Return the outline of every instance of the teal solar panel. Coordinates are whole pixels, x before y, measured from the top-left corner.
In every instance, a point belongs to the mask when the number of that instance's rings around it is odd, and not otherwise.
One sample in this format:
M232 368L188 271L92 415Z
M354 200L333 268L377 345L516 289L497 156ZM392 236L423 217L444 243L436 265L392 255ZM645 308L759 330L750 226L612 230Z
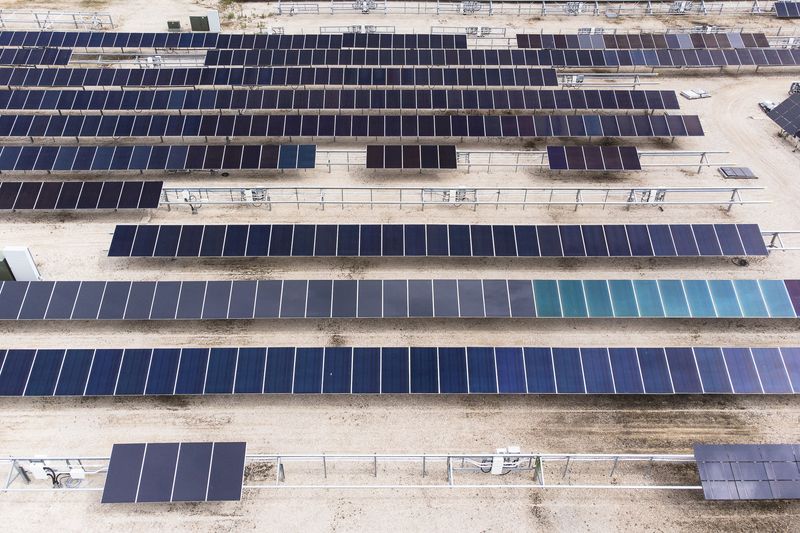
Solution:
M690 317L689 307L682 283L678 280L659 280L658 284L664 308L665 316L672 318L679 318Z
M770 317L767 309L759 286L757 280L734 280L733 283L744 317Z
M779 280L758 280L759 286L765 299L770 316L775 318L782 317L795 317L795 312L784 283Z
M607 281L603 280L587 280L583 283L588 307L588 313L590 317L614 317L614 309L613 309Z
M633 282L640 313L640 317L664 317L664 312L656 280L634 280Z
M722 317L741 317L742 313L738 301L733 285L732 280L709 280L708 283L714 302L714 306L716 310L716 315Z
M683 282L692 317L711 317L716 316L714 304L709 290L708 283L704 280L686 280Z
M614 313L616 317L638 317L639 313L632 282L629 280L609 280L608 282L611 293L612 301L614 308Z
M535 303L538 317L561 317L562 315L558 286L557 282L553 280L533 280Z
M583 285L581 281L573 280L559 280L558 285L560 294L563 313L563 317L588 317L586 301L583 290Z

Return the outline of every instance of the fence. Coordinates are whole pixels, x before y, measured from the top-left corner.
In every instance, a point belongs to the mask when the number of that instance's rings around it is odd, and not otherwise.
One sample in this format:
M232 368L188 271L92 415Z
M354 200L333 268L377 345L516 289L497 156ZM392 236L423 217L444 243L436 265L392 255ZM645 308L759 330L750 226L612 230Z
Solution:
M36 29L40 30L61 29L74 29L97 30L114 29L114 24L110 14L98 12L70 12L0 9L0 29Z

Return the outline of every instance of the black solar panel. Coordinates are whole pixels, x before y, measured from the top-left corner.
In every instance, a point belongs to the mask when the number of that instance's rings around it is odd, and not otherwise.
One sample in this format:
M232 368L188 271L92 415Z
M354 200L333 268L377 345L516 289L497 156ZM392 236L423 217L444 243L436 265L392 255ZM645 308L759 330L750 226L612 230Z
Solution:
M717 445L695 444L694 453L705 498L709 500L759 500L800 499L800 445L779 444L759 445L740 444L736 445Z
M194 257L367 256L578 257L764 256L769 254L757 224L708 224L566 225L494 225L397 224L297 225L242 224L238 225L117 225L108 253L112 257Z
M800 2L775 2L774 7L777 18L785 18L789 19L796 18L800 18Z
M585 170L606 171L641 170L641 165L637 148L633 146L547 146L548 165L551 170Z
M279 35L257 34L223 34L204 32L191 33L87 32L17 31L1 31L0 36L0 46L47 46L89 48L216 48L239 49L307 49L354 48L467 48L467 35L441 34L432 35L420 34L362 34L358 33L330 34L285 34Z
M796 93L791 95L768 113L768 116L782 128L786 132L796 137L800 137L800 93Z
M0 90L0 110L51 111L110 111L135 112L155 110L189 111L206 110L352 109L371 109L522 110L587 109L610 110L675 110L680 108L675 91L581 90L433 90L428 89L386 90L379 89L259 90L255 89L211 90L73 90L65 90ZM1 118L0 129L13 128L14 118L13 115Z
M62 68L58 69L0 68L0 86L20 87L194 87L277 86L320 85L355 86L465 86L477 85L487 87L514 86L522 87L559 86L555 70L550 68L518 68L509 66L500 68L410 67L383 68L369 67L341 66L337 67L290 67L174 68L142 69Z
M25 138L76 137L99 138L154 137L158 138L263 137L519 137L675 137L704 135L699 118L693 115L478 115L320 115L316 114L232 115L181 115L173 116L140 114L134 115L94 115L54 116L8 115L0 117L0 136ZM94 149L101 158L99 166L109 163L111 169L124 168L126 154L132 152L139 165L145 165L149 150L158 155L153 168L182 169L180 160L187 147L116 147L107 147L7 146L0 149L0 170L47 170L50 164L55 169L66 170L67 160L79 150L82 156L75 164L75 169L90 170L79 166L93 165L88 150ZM205 149L196 147L189 150L187 165L197 169L203 159L194 152ZM247 168L259 168L256 157L247 155L242 159ZM245 154L255 153L258 147L244 147ZM219 151L223 147L208 147L209 153ZM308 165L314 161L309 151ZM242 149L228 147L226 152ZM162 163L168 151L171 157ZM301 154L312 149L303 148Z
M223 50L208 50L205 62L205 66L312 66L335 65L370 66L525 66L562 67L618 67L641 66L653 68L673 68L677 67L700 68L753 65L766 66L795 66L800 64L800 49L791 49L782 54L766 54L776 50L769 48L747 48L683 49L679 48L651 49L601 49L591 50L569 49L517 50L507 49L492 50L484 49L452 50L387 50L365 49L341 50L254 50L238 54Z
M67 65L73 51L67 49L45 48L0 48L0 65L26 65L49 66L56 66Z
M725 33L646 33L572 34L516 34L518 48L544 49L580 49L584 50L599 49L695 49L769 47L769 42L764 33L750 33L729 32Z
M110 460L101 503L141 503L219 501L237 501L241 499L244 471L246 442L186 442L176 443L114 444Z
M89 146L0 146L0 171L47 171L58 172L81 171L169 170L237 170L260 169L306 169L315 167L316 145L183 145ZM112 131L96 131L95 137L110 136Z
M373 169L457 169L456 145L369 145L366 149L366 168Z
M5 358L7 363L0 371L0 396L149 396L246 394L417 394L421 393L458 394L695 394L699 395L800 394L800 348L646 347L639 348L490 346L456 347L336 347L246 347L123 349L22 349L0 350L0 362ZM175 481L172 500L203 500L206 468L197 468L195 483L184 483L193 477L184 471ZM115 472L116 481L106 487L115 499L134 492L134 481L123 483L124 471ZM238 314L249 314L254 302L235 308ZM380 316L380 309L370 309L366 312ZM787 473L776 471L781 482ZM409 302L414 309L419 302Z
M0 182L0 210L64 210L127 209L149 209L158 208L163 182L159 181L138 182L134 181L76 182L8 182Z

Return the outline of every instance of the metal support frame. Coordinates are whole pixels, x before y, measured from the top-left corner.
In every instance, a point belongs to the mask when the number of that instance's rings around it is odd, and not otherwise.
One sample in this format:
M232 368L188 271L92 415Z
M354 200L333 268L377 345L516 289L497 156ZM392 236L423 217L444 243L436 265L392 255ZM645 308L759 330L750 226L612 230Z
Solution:
M0 29L36 29L40 30L63 29L76 29L99 30L114 29L114 25L112 17L109 13L99 12L44 11L28 10L0 9Z
M800 230L785 230L771 231L763 230L762 234L769 250L782 251L800 251Z
M631 490L701 490L696 477L682 466L696 462L692 454L574 454L506 453L499 451L486 453L348 454L248 454L245 459L244 489L425 489L438 488L457 489L596 489ZM103 457L5 457L0 462L9 470L0 492L25 492L46 491L58 488L76 491L102 491L110 458ZM34 476L35 466L49 469L47 476ZM268 472L273 466L276 472L260 479L255 472ZM561 476L545 476L548 471L563 471ZM650 468L654 463L663 467L657 470ZM581 464L580 469L570 468L574 464ZM247 468L258 465L266 468Z
M271 210L282 206L325 209L329 207L344 209L351 207L424 209L430 207L447 207L454 208L468 206L475 210L479 207L504 207L533 208L570 207L576 210L582 206L630 208L640 206L660 208L686 206L718 206L730 209L735 205L765 204L770 202L759 200L744 200L742 192L764 190L759 187L726 187L714 188L692 187L681 188L659 187L550 187L528 188L481 188L458 186L433 188L423 187L261 187L248 187L167 187L162 190L160 205L169 209L173 206L189 206L195 214L203 206L249 206Z
M676 16L697 15L702 16L735 15L769 15L774 12L774 2L762 2L762 6L755 6L752 0L720 0L712 2L704 1L658 2L635 0L595 0L577 1L565 0L559 1L541 0L532 2L483 0L409 2L389 0L384 2L367 0L329 1L329 14L364 14L378 10L389 15L397 14L438 15L447 14L471 16L501 15L520 16L552 15L561 16L565 14L600 17L641 16ZM274 12L279 15L292 15L310 13L319 13L319 4L315 2L294 1L288 2L278 1Z

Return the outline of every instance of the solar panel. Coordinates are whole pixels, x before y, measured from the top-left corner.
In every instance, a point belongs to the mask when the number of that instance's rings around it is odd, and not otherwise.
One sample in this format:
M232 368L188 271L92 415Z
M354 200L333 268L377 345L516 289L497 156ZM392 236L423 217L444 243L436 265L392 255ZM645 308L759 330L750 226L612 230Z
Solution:
M774 7L777 18L785 18L789 19L796 18L800 18L800 2L775 2Z
M587 170L606 171L641 170L641 165L637 148L633 146L547 146L548 165L551 170Z
M205 110L356 109L381 109L516 110L594 109L611 110L675 110L680 108L674 91L582 90L472 90L419 89L399 90L366 89L268 90L251 89L217 90L75 90L52 91L34 90L0 90L0 109L34 111L107 111L136 112L162 110L185 111ZM14 116L5 117L6 128L13 128ZM62 122L71 124L77 119L63 118Z
M673 48L686 49L769 47L769 42L764 33L741 33L737 32L728 34L696 33L677 34L673 33L644 33L588 35L584 34L516 34L518 48L531 49L581 49L585 50L600 49L662 49Z
M10 182L0 182L0 210L54 210L119 209L153 209L158 207L163 185L162 181L150 181L140 182L132 181L78 182Z
M246 442L185 442L172 443L114 444L110 460L101 503L141 503L219 501L240 501L244 475Z
M0 350L0 361L5 354L6 364L0 371L0 396L156 396L218 394L321 393L367 394L406 393L476 394L797 394L800 390L800 348L654 347L625 348L587 347L512 347L277 347L27 350L23 349ZM173 487L173 501L203 501L205 482L187 483L198 471L208 473L208 466L179 474ZM125 482L125 470L115 472L116 481L105 486L110 498L134 500L140 469ZM143 449L127 449L137 459L131 462L142 465ZM52 366L61 372L43 372Z
M367 145L366 150L366 168L373 169L457 169L456 145Z
M67 65L71 57L72 51L67 49L47 48L8 48L0 47L0 65L25 65L48 66L56 66Z
M746 444L732 445L719 445L695 444L694 453L701 482L706 500L759 500L800 499L800 445L779 444L757 445Z
M7 146L0 148L0 171L38 171L59 172L80 171L171 170L238 170L261 169L306 169L315 167L316 145L187 145L85 146L29 146L21 147Z
M369 48L429 48L458 49L467 47L467 36L451 34L366 34L354 33L332 34L283 34L279 35L257 34L233 34L202 32L165 33L115 32L63 32L41 31L1 31L0 36L0 46L55 46L87 48L172 48L285 49Z
M519 318L796 318L800 310L800 280L389 280L381 282L382 291L376 291L376 280L332 280L194 281L181 282L163 281L4 282L0 290L0 320L134 320L161 319L178 320L296 318L393 318L420 317L465 318L500 316ZM201 246L224 246L224 235L220 233L215 240L203 241ZM157 247L157 236L154 231L146 246ZM241 314L242 302L255 303ZM549 248L550 241L540 242L543 252ZM496 302L512 302L510 307L497 306ZM369 311L382 309L382 316Z
M398 116L394 115L297 115L184 115L172 116L140 114L136 116L98 115L53 116L7 115L0 118L0 136L24 138L143 138L282 137L476 137L668 137L703 136L704 132L697 115L505 115L453 115L447 114ZM79 164L105 166L102 170L123 168L126 163L145 165L151 148L156 167L179 169L187 146L130 147L46 146L4 146L0 151L0 170L47 170L70 170L66 167L80 152ZM229 145L208 147L206 162L217 157L217 152L255 154L259 147ZM186 165L201 165L204 147L191 146ZM261 155L275 151L275 146L265 145ZM314 147L301 147L301 152L309 156ZM258 156L245 156L255 164ZM295 149L284 146L282 152Z
M401 256L545 257L595 257L764 256L769 254L757 224L694 224L578 225L535 225L355 224L340 225L286 224L231 225L117 225L109 249L109 257L199 257L360 256ZM201 242L224 235L225 247L203 248ZM388 165L368 168L393 168Z
M655 49L594 49L590 50L572 49L515 50L507 49L433 50L384 50L370 49L336 50L259 50L238 54L223 50L210 50L206 53L205 66L312 66L335 65L366 66L526 66L596 68L600 67L643 66L654 68L694 67L699 68L752 65L775 66L796 66L800 61L800 50L792 50L782 58L777 54L766 57L771 48L716 48L709 50L684 49L679 46L673 48ZM753 60L754 56L759 58L758 63ZM752 46L758 45L753 39Z
M796 93L791 95L768 113L768 116L782 128L786 132L796 137L800 137L800 93Z
M0 86L19 87L157 87L168 86L189 87L282 86L315 85L360 86L509 86L559 86L555 70L551 68L518 68L505 65L501 68L456 68L444 65L436 68L410 66L390 68L343 66L261 68L257 67L125 69L81 68L35 69L19 67L0 68Z

